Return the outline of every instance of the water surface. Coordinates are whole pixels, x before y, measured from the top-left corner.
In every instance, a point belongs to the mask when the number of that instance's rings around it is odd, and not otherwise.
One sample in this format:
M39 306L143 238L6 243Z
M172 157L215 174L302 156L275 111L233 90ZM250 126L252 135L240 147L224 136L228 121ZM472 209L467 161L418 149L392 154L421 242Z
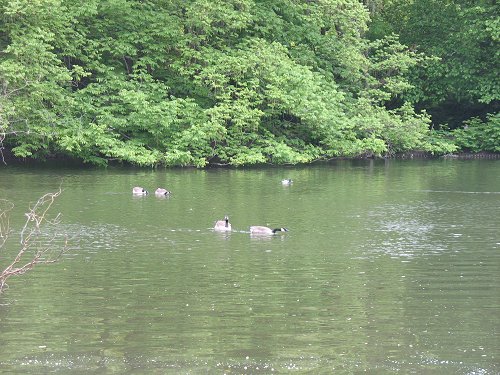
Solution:
M15 237L23 223L26 207L47 191L55 191L61 183L63 191L52 210L63 213L62 224L49 230L70 236L70 246L62 261L9 281L10 288L0 298L0 372L24 374L55 373L110 374L337 373L500 374L500 296L499 292L500 258L500 163L495 160L395 160L391 161L346 161L305 167L246 169L171 170L39 168L9 166L0 168L0 198L8 198L16 204L11 221ZM139 185L154 191L159 185L174 192L170 198L132 197L130 188ZM286 226L290 232L273 236L251 236L247 229L251 225ZM234 230L230 234L212 231L213 222L228 213ZM17 247L16 241L9 241L0 262ZM281 186L283 177L295 180L291 186Z

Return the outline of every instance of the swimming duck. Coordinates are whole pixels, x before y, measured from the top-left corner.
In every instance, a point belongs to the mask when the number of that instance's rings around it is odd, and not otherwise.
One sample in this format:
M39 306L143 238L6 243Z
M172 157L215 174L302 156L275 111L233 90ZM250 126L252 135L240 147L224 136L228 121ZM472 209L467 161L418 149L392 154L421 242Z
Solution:
M132 190L133 195L146 195L150 193L145 189L141 187L134 187Z
M229 219L227 215L224 218L224 220L219 220L215 223L214 230L219 231L231 231L231 224L229 223Z
M282 185L291 185L293 182L293 180L289 179L284 179L281 181Z
M171 192L163 188L157 188L155 192L155 195L158 196L166 196L171 194Z
M250 233L253 234L275 234L278 232L286 232L289 230L286 228L280 228L272 229L268 227L262 226L250 226Z

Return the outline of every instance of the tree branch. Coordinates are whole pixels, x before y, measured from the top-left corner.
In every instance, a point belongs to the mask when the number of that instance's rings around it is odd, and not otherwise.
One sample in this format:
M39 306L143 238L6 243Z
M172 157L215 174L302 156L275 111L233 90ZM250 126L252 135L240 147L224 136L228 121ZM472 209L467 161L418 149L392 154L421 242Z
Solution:
M44 195L25 213L26 219L25 223L20 233L20 247L16 256L0 274L0 294L6 286L6 280L12 276L21 275L32 269L39 264L46 264L56 262L66 250L68 246L68 241L67 237L62 245L54 244L58 233L48 236L47 226L56 226L60 223L61 215L59 212L54 218L49 218L48 213L55 200L62 192L61 187L59 190L53 193L48 193ZM9 215L15 205L6 200L0 200L0 251L7 241L11 232L10 226Z

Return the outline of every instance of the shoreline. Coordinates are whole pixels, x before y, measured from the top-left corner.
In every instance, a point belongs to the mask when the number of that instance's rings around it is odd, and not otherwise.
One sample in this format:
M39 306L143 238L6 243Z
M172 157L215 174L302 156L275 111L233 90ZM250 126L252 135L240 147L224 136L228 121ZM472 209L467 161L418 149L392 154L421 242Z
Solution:
M395 155L389 157L370 155L362 155L355 157L338 157L313 161L309 163L299 164L261 164L261 166L272 167L277 167L282 166L287 167L297 165L311 165L318 162L326 162L338 160L361 160L378 159L382 160L427 159L437 159L441 158L446 159L471 160L472 159L476 160L480 159L493 160L500 159L500 153L490 152L464 152L441 155L436 155L426 151L418 150L394 154ZM122 167L125 168L137 168L141 169L146 168L173 168L197 168L194 166L171 166L159 165L146 167L131 164L114 160L109 160L107 166L100 166L84 162L80 160L64 156L51 156L43 160L31 158L19 158L12 155L11 153L4 149L3 152L3 159L0 157L0 165L7 166L11 165L18 166L45 166L43 165L52 166L57 163L63 166L91 168ZM225 164L210 163L200 169L213 168L246 168L259 167L259 165L254 165L236 166Z

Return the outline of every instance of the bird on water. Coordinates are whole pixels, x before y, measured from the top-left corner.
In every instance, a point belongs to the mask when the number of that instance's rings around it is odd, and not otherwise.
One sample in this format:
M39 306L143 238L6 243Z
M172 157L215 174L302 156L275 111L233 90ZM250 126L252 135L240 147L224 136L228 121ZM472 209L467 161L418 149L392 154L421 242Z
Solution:
M270 227L260 226L251 226L250 229L250 233L253 234L275 234L278 232L288 232L288 229L283 227L274 229L268 228Z
M133 195L146 195L150 193L145 189L141 187L134 187L132 190Z
M155 192L155 195L158 196L166 196L171 194L171 192L163 188L157 188Z
M223 220L219 220L215 223L214 228L214 230L219 231L231 231L231 225L229 222L229 217L226 215Z

